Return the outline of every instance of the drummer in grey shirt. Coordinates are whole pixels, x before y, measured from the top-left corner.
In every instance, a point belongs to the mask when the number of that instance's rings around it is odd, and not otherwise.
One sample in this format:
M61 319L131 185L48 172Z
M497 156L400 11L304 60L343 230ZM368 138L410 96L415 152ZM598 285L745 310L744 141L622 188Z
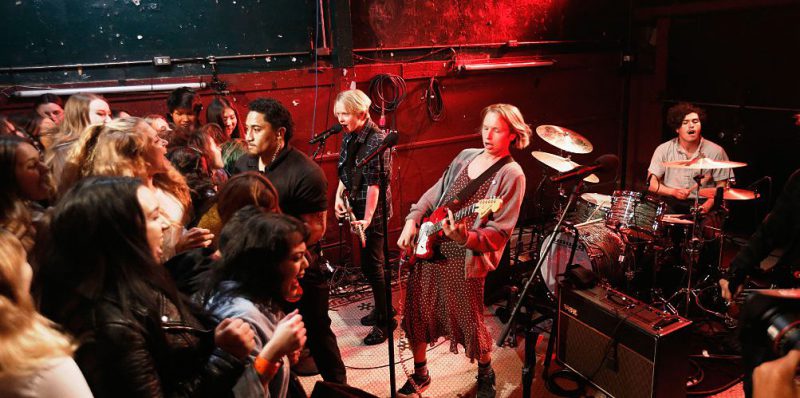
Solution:
M696 197L698 188L719 187L725 187L729 179L733 179L733 172L729 169L698 170L692 169L666 168L662 163L704 157L715 160L729 160L725 150L718 145L701 137L702 122L705 118L705 111L688 103L680 103L667 110L667 125L676 131L677 137L658 146L653 154L648 171L648 190L656 194L677 199L680 203L687 204ZM707 213L715 201L711 198L702 203L702 212ZM704 175L698 187L693 178L700 174Z

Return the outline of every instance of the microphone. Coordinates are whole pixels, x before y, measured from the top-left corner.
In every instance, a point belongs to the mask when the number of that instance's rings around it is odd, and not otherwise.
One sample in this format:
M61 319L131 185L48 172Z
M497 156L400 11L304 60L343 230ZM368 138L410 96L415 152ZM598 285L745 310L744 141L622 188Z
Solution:
M762 182L767 181L772 181L772 177L770 176L763 176L757 180L747 186L747 189L756 189Z
M616 155L610 154L605 154L598 157L593 164L578 167L570 171L561 174L557 176L550 177L550 181L557 183L574 179L581 179L592 173L597 172L616 171L619 164L619 159Z
M392 131L388 134L387 134L380 146L370 153L362 160L355 167L362 167L376 156L382 153L387 149L397 144L399 139L399 135L396 131Z
M326 130L320 133L314 137L309 141L309 144L314 144L320 141L326 140L329 136L340 133L343 127L341 124L335 124Z

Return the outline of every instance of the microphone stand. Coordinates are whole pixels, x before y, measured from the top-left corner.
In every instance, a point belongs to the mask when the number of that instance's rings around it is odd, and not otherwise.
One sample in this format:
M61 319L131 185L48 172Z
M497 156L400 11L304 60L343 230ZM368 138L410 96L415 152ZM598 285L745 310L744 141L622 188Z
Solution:
M387 338L389 367L390 393L392 398L396 398L397 394L395 372L394 343L394 332L391 327L393 306L392 301L392 289L391 285L392 269L389 262L388 223L388 218L386 198L387 186L387 175L385 169L383 152L391 147L387 147L375 156L379 156L379 172L380 176L379 193L379 200L382 211L383 225L382 223L384 260L384 277L386 297L386 321L388 340Z
M542 251L543 255L539 256L538 261L526 283L505 326L496 342L498 347L502 347L511 329L514 325L520 309L536 276L554 243L556 235L559 231L570 208L576 200L578 195L585 185L583 179L579 178L570 195L553 230L548 239L546 248ZM533 326L550 317L553 319L543 371L543 377L547 377L555 336L553 332L556 328L555 324L557 319L554 315L542 315L531 322L525 340L525 362L522 370L523 392L523 397L529 397L534 376L535 362L535 347L536 339L533 334L538 336L538 332L533 332ZM575 238L576 242L578 238L576 234Z
M318 141L318 145L312 155L312 160L317 160L317 157L320 156L326 145L326 142L330 135L325 135L321 137L322 138Z

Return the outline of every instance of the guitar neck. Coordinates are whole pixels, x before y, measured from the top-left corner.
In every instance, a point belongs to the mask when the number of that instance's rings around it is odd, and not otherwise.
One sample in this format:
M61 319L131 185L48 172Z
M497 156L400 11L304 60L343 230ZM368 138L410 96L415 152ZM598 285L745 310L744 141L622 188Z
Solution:
M473 212L474 212L477 204L472 204L461 209L454 214L454 221L459 221L467 216ZM443 223L444 219L435 224L435 225L431 232L435 233L441 231L443 227Z

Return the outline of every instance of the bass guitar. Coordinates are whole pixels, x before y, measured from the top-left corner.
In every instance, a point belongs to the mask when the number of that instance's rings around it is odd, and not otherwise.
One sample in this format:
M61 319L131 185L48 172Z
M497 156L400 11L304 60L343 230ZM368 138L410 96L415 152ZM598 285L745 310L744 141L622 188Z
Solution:
M358 221L358 219L355 215L349 202L349 192L346 190L344 190L341 195L343 202L344 206L346 210L344 218L350 225L351 232L358 237L360 242L361 248L366 248L366 237L364 229L362 225L355 225L351 224L355 221Z
M417 234L417 241L408 259L408 263L413 265L418 259L430 259L434 254L436 248L437 242L441 241L444 237L442 226L443 221L448 218L448 209L445 205L433 211L431 215L424 219ZM459 221L476 212L479 218L483 218L487 216L491 213L497 212L502 206L503 200L499 198L488 198L482 199L471 205L465 207L454 213L454 221Z

